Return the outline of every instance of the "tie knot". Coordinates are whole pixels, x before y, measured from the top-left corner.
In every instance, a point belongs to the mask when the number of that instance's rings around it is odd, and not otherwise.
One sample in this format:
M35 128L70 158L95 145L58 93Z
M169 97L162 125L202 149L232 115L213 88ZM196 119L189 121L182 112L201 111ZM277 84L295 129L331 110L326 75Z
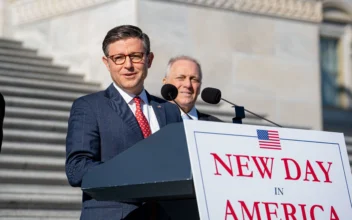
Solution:
M139 96L135 96L133 99L136 104L139 105L140 105L141 102L141 98Z

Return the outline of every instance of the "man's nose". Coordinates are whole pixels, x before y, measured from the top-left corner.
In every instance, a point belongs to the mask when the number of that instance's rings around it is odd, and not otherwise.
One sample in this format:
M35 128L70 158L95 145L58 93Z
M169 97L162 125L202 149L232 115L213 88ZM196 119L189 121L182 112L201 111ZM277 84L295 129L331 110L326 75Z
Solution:
M124 65L125 68L128 69L132 68L133 66L131 59L129 56L126 56L126 59Z
M186 79L186 81L185 79L183 83L184 87L191 88L192 86L191 87L192 83L190 79Z

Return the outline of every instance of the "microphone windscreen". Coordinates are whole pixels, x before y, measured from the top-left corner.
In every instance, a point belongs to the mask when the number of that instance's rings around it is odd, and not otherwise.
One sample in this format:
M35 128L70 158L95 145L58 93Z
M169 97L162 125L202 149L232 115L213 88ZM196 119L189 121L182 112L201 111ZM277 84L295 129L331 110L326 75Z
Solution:
M173 100L177 97L178 93L178 91L176 87L174 85L170 84L166 84L162 86L161 90L161 94L164 99L169 100L167 101Z
M218 89L209 87L202 90L201 96L203 100L204 101L210 104L218 104L220 102L221 98L221 91Z

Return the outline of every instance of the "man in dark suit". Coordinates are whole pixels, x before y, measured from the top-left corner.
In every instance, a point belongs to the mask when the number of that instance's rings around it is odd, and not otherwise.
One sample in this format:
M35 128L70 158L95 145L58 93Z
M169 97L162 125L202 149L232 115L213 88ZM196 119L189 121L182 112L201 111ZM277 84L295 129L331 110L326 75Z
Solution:
M109 160L161 128L167 124L182 121L178 107L173 104L148 94L144 88L144 81L151 66L154 56L150 49L150 42L148 36L137 27L129 25L123 25L111 29L107 34L103 42L104 57L102 59L112 78L113 82L106 90L78 98L73 104L70 115L66 143L66 173L69 183L75 187L80 187L83 175L91 168ZM88 220L133 219L149 220L152 212L148 204L132 204L104 201L97 201L83 192L83 203L81 219ZM167 215L158 208L159 212L153 214L153 219L166 219Z
M3 136L3 123L5 112L5 101L3 96L0 92L0 153L1 151Z
M184 112L191 116L193 120L214 121L220 122L221 120L211 115L200 112L195 108L195 104L198 96L200 93L202 81L202 72L201 67L198 61L192 57L186 56L176 56L178 57L171 58L168 63L166 74L163 80L163 84L173 84L178 90L178 95L175 100L182 107L181 115L184 120L188 120L188 116Z

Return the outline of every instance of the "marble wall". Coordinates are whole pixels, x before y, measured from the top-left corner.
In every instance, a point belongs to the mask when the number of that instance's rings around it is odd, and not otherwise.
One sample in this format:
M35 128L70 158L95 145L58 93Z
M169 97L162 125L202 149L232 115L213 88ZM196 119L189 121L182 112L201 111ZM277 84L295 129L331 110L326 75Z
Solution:
M206 7L192 6L182 4L153 1L141 1L138 22L142 29L149 34L152 40L152 49L155 53L155 61L147 81L153 93L158 93L167 62L169 57L182 54L190 55L198 58L203 68L204 75L203 88L210 86L218 88L222 90L223 97L258 113L266 115L270 119L280 124L321 129L321 105L318 38L319 32L317 23L310 23L270 17L240 13ZM220 106L219 110L226 113L231 114L233 110L225 103Z

